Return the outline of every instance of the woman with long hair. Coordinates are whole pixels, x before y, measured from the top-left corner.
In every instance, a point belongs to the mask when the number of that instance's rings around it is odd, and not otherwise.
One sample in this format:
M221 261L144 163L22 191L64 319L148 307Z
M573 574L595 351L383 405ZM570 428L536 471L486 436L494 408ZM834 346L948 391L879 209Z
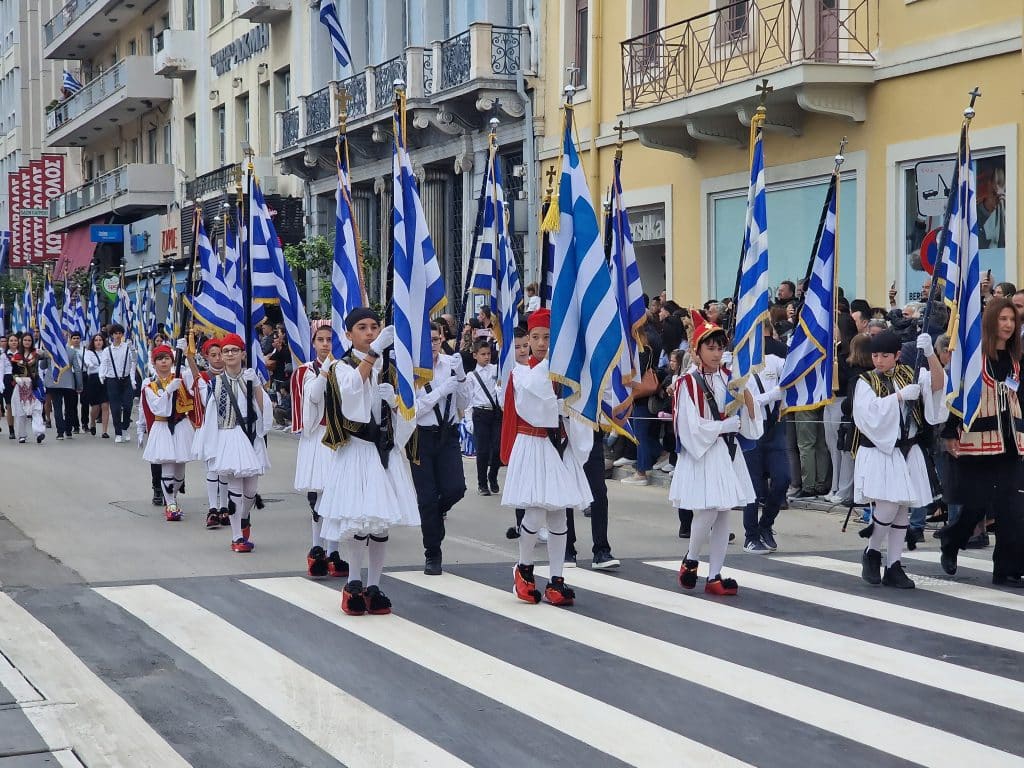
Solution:
M100 354L106 345L105 339L102 334L97 333L90 339L88 347L84 355L84 367L86 372L85 391L85 398L89 405L89 433L95 437L97 421L102 421L102 438L109 438L108 429L110 413L106 389L99 375L101 360Z
M9 438L13 440L16 436L14 429L13 412L11 404L15 387L13 376L13 371L10 361L18 351L20 340L20 334L12 333L4 339L0 352L6 361L4 365L3 386L3 397L6 408L6 417L9 430Z
M27 332L21 335L17 351L11 359L12 370L15 389L12 398L12 407L15 430L19 443L25 443L30 425L38 443L42 443L45 438L45 427L43 417L43 401L45 394L40 376L39 365L39 356L32 333Z
M1019 395L1022 347L1019 316L1009 298L991 298L982 314L982 390L980 411L969 428L954 419L946 426L947 450L955 459L957 479L954 500L962 504L960 517L941 531L941 566L950 576L957 571L957 552L965 547L977 524L988 517L995 518L996 542L993 554L993 584L1024 588L1024 505L1019 501L1022 484L1021 460L1024 455L1024 423Z

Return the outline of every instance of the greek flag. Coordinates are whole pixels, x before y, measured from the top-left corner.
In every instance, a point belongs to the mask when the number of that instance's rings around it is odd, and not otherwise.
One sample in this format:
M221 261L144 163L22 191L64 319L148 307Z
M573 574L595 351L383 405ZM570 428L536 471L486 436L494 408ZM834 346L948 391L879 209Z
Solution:
M0 337L5 337L7 333L6 314L6 309L4 300L0 297Z
M24 331L30 331L37 329L37 320L34 308L34 303L32 293L32 287L31 276L27 276L23 292L22 305L23 321Z
M201 218L198 222L196 238L197 262L200 274L196 285L191 287L191 294L183 297L196 325L210 335L221 335L235 332L235 315L232 302L225 283L222 264L213 249Z
M733 340L733 373L740 382L762 369L764 363L763 322L768 318L769 308L768 275L768 236L762 129L757 126L753 149L747 200L746 222L743 241L737 299L736 322ZM727 413L732 413L738 406L730 388L726 404Z
M83 346L86 339L88 330L85 311L80 293L76 291L73 295L73 301L72 306L73 318L71 322L71 328L73 332L79 333L83 341Z
M624 342L617 364L612 373L611 389L602 405L605 417L614 426L632 436L633 432L629 417L632 409L628 384L638 380L640 368L639 349L643 346L642 329L648 318L643 300L643 290L633 244L627 209L624 205L621 180L621 155L618 151L615 158L610 204L606 225L610 238L609 264L612 287L615 296Z
M310 324L289 267L287 263L262 192L254 175L249 174L250 201L248 227L253 300L268 303L279 303L283 318L289 347L296 366L308 362L311 356Z
M551 304L551 332L549 354L550 377L568 388L567 401L583 420L594 426L598 424L603 396L624 346L623 328L611 282L611 275L604 256L603 243L583 168L572 138L573 107L567 103L565 110L562 163L557 203L558 221L557 230L551 232L553 288Z
M343 32L334 0L321 0L319 14L321 23L326 27L330 36L335 57L342 68L349 67L352 56Z
M52 380L56 380L62 372L68 368L69 362L69 356L60 324L55 294L48 274L45 279L44 290L41 306L41 316L40 339L41 345L51 356L53 363Z
M99 333L101 327L99 305L99 299L95 281L93 281L90 287L88 314L88 325L87 330L90 338Z
M136 340L134 348L136 356L136 366L140 379L146 376L149 366L149 355L150 341L146 333L146 306L148 299L148 284L143 288L143 292L140 297L140 285L144 284L141 278L137 277L135 285L132 318L132 332Z
M334 357L340 359L348 347L344 335L344 319L350 311L368 304L362 279L360 251L352 208L348 167L347 138L343 132L338 138L336 147L338 180L336 195L336 219L331 294L332 319L331 324L333 353Z
M946 277L946 297L951 309L951 355L947 385L947 401L950 411L960 416L966 428L970 427L980 410L982 390L982 308L980 294L980 266L975 174L972 165L966 120L961 133L958 157L958 177L950 205L949 222L943 240L942 274Z
M244 306L241 275L241 255L235 230L229 223L225 232L225 257L224 270L226 290L234 315L234 332L242 338L246 339L246 328L244 316ZM253 302L252 309L251 326L254 330L248 357L251 365L264 382L270 382L270 376L255 328L265 317L265 310L262 304Z
M178 298L177 281L175 275L172 270L168 276L169 281L167 309L164 324L165 333L171 338L176 339L182 335L182 330L179 326L180 324L178 308Z
M65 69L63 72L62 88L70 94L76 94L82 90L84 86L81 82L76 79L72 73Z
M499 322L493 329L498 347L498 375L500 381L506 381L515 364L513 337L523 299L523 291L514 257L507 236L507 210L504 197L500 164L497 154L497 146L492 134L489 153L481 229L474 261L474 270L471 285L471 293L485 296L485 303Z
M14 304L12 308L11 326L11 330L16 333L22 333L25 331L24 322L24 316L20 297L16 296Z
M832 401L834 389L834 352L835 346L834 311L836 295L835 276L837 272L836 258L838 173L834 173L827 192L822 222L816 241L810 280L798 316L779 384L783 391L782 412L808 410Z
M7 230L0 230L0 272L7 268L12 236L11 231Z
M414 412L414 390L416 382L429 382L433 375L430 324L431 316L441 311L446 303L445 288L419 196L411 162L405 146L400 112L396 110L393 116L394 143L393 162L393 307L398 400L403 416L412 419Z

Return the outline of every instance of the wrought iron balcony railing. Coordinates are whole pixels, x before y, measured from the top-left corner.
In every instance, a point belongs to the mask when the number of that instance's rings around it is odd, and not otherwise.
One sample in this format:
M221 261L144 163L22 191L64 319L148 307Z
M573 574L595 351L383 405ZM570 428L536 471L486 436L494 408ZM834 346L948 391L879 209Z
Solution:
M878 0L740 0L731 4L626 40L621 45L623 76L623 105L627 112L764 74L799 63L845 64L874 62L878 39Z
M213 193L223 193L234 189L237 177L240 172L240 164L229 164L187 181L185 187L185 195L187 200L197 200Z

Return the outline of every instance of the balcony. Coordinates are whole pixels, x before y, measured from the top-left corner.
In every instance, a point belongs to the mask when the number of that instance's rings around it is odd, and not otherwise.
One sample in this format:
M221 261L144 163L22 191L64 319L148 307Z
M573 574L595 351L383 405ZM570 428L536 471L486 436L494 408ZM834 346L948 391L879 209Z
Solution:
M849 0L843 3L827 3L822 0L743 0L624 41L621 45L623 80L623 110L629 126L639 133L642 143L694 156L698 140L742 144L757 97L753 81L768 78L773 89L767 102L769 124L799 134L803 112L818 112L861 122L866 116L866 90L874 81L874 64L878 41L878 0Z
M195 31L166 29L153 38L153 68L154 74L168 78L176 78L180 79L193 76L197 73L198 55L201 50L199 33Z
M105 214L116 213L120 216L151 213L166 208L175 200L174 182L175 171L172 165L140 164L127 164L96 178L80 187L68 191L49 202L49 231L54 232L68 229Z
M272 22L281 20L289 15L291 11L291 0L237 0L237 15L254 23Z
M48 59L88 59L110 42L137 13L122 4L122 0L66 0L60 9L43 27L43 56Z
M223 166L213 171L201 175L186 182L185 191L186 200L193 201L203 199L210 196L234 192L241 173L241 165L236 163Z
M527 27L500 27L485 23L473 23L468 30L447 40L433 43L429 48L409 47L399 56L366 69L354 76L327 86L300 99L300 104L277 114L277 154L295 151L311 142L321 142L332 137L339 124L339 98L344 92L348 130L352 132L390 118L394 102L394 80L405 81L409 108L433 115L444 114L450 120L453 114L462 111L466 120L472 112L489 110L500 93L515 89L515 79L519 70L530 75L530 33ZM501 109L516 110L518 98L501 99Z
M61 103L47 114L47 145L51 147L66 146L82 147L117 131L119 124L135 119L172 97L172 84L154 73L153 56L131 56L124 59L91 81L78 93Z

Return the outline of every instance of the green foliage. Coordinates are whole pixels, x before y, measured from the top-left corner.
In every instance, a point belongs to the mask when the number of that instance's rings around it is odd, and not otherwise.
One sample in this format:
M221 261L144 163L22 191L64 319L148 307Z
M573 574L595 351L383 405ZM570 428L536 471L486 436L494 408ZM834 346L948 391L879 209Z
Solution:
M306 271L314 271L320 278L318 284L318 295L315 306L306 308L310 315L317 314L322 317L331 317L331 276L333 269L334 247L334 234L330 233L305 239L296 244L284 246L284 253L286 261L290 267L298 273L296 277L300 279ZM364 282L370 297L370 306L379 312L381 308L375 298L376 292L372 290L374 283L372 276L379 274L380 262L379 256L365 239L361 244L363 255Z

